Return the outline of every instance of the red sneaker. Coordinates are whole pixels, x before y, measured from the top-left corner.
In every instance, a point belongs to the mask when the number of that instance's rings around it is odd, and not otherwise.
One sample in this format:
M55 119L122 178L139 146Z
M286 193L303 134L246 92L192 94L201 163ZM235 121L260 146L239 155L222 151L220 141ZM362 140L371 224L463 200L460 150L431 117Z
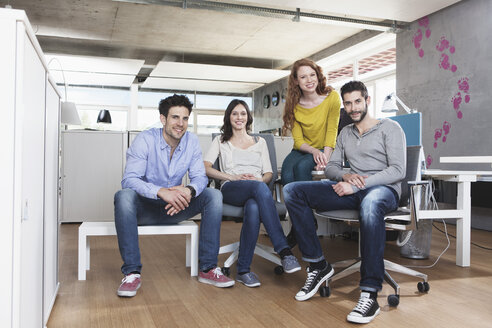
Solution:
M117 292L118 296L125 297L132 297L136 295L138 289L140 288L141 284L140 274L136 274L132 273L125 276L122 281L121 285L119 287Z
M219 267L214 267L216 268L211 269L207 272L206 273L202 271L199 272L198 281L204 283L213 285L217 287L229 287L234 285L235 284L234 280L231 279L224 275Z

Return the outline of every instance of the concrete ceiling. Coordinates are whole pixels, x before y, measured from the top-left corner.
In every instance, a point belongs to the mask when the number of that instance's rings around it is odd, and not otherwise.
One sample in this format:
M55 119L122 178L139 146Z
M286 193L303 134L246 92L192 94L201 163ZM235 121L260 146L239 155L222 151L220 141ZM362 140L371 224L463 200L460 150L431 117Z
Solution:
M160 61L283 69L297 59L315 54L372 27L338 22L325 24L302 17L298 22L292 20L293 16L266 14L262 16L231 11L200 9L198 1L189 0L185 10L181 1L138 0L134 1L153 4L141 4L119 1L101 0L0 0L0 7L10 4L14 9L25 10L44 51L50 53L108 57L145 60L145 64L138 75L147 76ZM309 1L293 0L255 0L251 1L220 1L237 5L273 8L296 12L297 7L303 13L335 16L381 22L396 21L402 25L455 3L458 0L375 0L371 1L357 0L313 0ZM200 1L205 4L214 3L219 1Z

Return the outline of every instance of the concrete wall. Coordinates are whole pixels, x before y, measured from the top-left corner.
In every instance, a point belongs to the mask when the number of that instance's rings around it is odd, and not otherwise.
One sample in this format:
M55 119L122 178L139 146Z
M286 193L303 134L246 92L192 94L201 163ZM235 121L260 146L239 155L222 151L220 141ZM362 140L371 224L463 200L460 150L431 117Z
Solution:
M412 23L410 29L397 35L397 64L396 68L397 94L410 108L414 108L423 113L423 142L428 164L432 168L465 169L475 169L492 170L489 164L439 164L439 156L492 155L491 129L492 121L490 94L492 87L492 22L492 0L465 0Z
M398 34L396 40L397 62L396 70L397 94L410 108L414 108L423 113L423 143L429 168L491 170L490 164L439 164L439 156L455 156L492 155L492 107L490 103L492 87L492 21L492 0L465 0L412 23L409 30ZM492 229L490 196L492 192L492 183L472 183L472 205L476 207L472 211L472 226L488 230ZM443 202L455 202L456 189L449 184L441 184L443 191L441 195ZM485 199L477 195L488 195Z

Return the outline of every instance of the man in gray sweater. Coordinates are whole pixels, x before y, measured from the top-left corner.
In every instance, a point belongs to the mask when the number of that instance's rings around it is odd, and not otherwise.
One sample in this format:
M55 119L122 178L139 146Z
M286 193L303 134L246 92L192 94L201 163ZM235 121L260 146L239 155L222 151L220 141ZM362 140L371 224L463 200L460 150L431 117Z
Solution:
M312 209L323 211L345 209L360 209L361 278L360 283L361 295L356 306L347 317L348 322L368 323L380 312L376 293L381 290L384 277L384 265L385 231L384 214L397 209L401 190L401 181L406 175L406 146L405 135L398 123L388 119L375 119L368 114L368 106L371 100L364 84L358 81L352 81L340 88L345 110L354 122L343 129L338 137L336 147L325 170L325 176L332 181L293 182L285 186L283 190L285 202L293 225L295 229L297 241L304 260L311 264L307 269L307 279L305 284L297 294L295 298L300 301L307 300L315 294L322 283L331 277L334 271L329 263L325 260L316 231ZM346 158L350 165L350 172L344 171L342 166Z

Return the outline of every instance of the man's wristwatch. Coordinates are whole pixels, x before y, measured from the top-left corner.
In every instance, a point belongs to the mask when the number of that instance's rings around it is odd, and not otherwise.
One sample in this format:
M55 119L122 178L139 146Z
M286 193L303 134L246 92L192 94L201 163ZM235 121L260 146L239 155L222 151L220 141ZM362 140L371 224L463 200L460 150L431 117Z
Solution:
M193 186L189 185L188 185L185 187L189 189L191 193L191 197L194 198L196 195L196 191Z

